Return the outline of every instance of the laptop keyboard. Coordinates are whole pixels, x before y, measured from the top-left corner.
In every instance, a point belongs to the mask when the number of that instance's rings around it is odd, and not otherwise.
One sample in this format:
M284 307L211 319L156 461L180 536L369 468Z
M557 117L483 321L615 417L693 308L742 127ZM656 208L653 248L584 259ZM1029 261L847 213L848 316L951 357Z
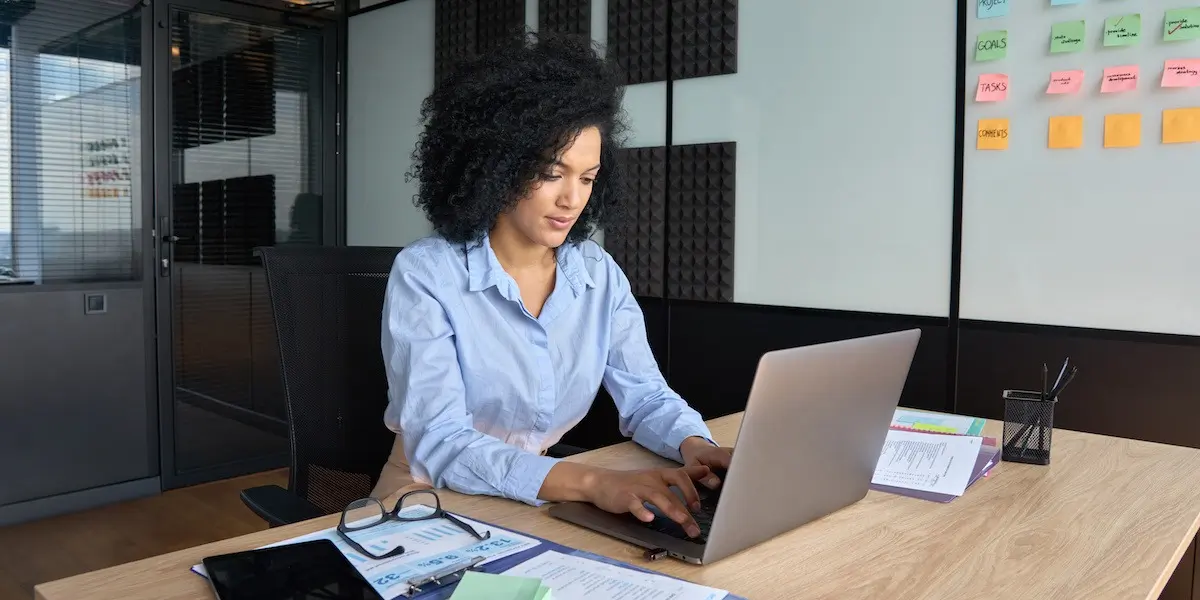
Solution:
M710 490L697 483L697 491L700 498L700 510L694 511L692 515L700 530L700 535L694 538L687 535L682 527L669 518L663 515L652 505L648 506L657 517L649 523L642 522L630 515L630 518L651 529L682 540L698 543L706 543L712 524L720 494L721 488ZM716 473L724 483L725 472Z

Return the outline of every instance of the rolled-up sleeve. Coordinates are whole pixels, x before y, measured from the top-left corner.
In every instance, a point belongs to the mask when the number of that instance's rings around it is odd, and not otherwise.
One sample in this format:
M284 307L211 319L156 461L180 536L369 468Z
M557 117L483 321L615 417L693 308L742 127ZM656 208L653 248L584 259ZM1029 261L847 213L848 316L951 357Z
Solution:
M643 313L632 293L627 277L610 257L608 271L608 281L612 298L611 341L604 378L605 387L616 403L622 433L633 438L635 442L663 457L682 462L679 447L686 438L696 436L711 439L711 434L700 414L688 405L666 382L648 344Z
M384 420L390 429L401 434L405 452L414 476L437 487L446 487L463 493L506 497L534 505L543 503L537 497L546 476L558 460L531 453L476 430L465 400L465 388L457 355L453 327L437 294L435 258L416 247L399 255L390 273L383 311L382 348L389 388L389 401Z

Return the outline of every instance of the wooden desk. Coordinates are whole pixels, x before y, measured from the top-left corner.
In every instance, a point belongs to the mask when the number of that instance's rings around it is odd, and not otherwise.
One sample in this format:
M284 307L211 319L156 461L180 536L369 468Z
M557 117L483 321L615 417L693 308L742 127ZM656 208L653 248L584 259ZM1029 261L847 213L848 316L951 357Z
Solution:
M1196 533L1200 518L1200 450L1058 430L1053 439L1054 463L1047 467L1001 463L989 477L972 486L964 497L942 504L873 492L855 505L711 565L699 567L671 560L648 563L654 569L755 599L849 598L1056 599L1156 599ZM205 583L188 568L208 555L247 549L336 525L337 515L240 537L40 585L34 591L38 600L159 600L211 598ZM444 507L495 524L639 564L641 552L631 546L548 517L544 510L497 498L471 497L442 492ZM573 457L591 464L628 468L665 463L629 442ZM734 443L741 414L710 421L714 437L723 444ZM999 434L1000 423L988 423L987 435Z

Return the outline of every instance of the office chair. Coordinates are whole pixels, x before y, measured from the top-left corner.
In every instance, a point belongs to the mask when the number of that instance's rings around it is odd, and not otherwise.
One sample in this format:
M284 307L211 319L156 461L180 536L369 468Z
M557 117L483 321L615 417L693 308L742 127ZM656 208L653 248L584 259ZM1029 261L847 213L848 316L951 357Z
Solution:
M341 511L348 502L369 495L390 452L395 436L382 421L388 398L380 342L382 308L389 272L400 248L370 247L277 246L257 248L254 253L262 259L278 342L290 442L290 466L288 490L272 485L249 488L240 493L244 504L274 527Z
M400 248L366 247L276 246L258 248L254 253L262 259L277 336L287 415L291 453L288 489L273 485L252 487L241 492L243 502L271 526L283 525L341 511L348 502L369 495L394 444L395 434L384 425L383 416L389 398L380 342L382 309L389 271ZM560 443L548 449L548 456L565 457L584 449Z

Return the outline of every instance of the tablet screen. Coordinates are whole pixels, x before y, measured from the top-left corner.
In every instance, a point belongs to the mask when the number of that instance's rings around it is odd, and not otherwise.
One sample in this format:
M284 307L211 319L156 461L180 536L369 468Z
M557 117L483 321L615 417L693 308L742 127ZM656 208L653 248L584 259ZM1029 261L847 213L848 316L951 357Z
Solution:
M315 540L205 558L203 563L218 600L383 600L330 540Z

